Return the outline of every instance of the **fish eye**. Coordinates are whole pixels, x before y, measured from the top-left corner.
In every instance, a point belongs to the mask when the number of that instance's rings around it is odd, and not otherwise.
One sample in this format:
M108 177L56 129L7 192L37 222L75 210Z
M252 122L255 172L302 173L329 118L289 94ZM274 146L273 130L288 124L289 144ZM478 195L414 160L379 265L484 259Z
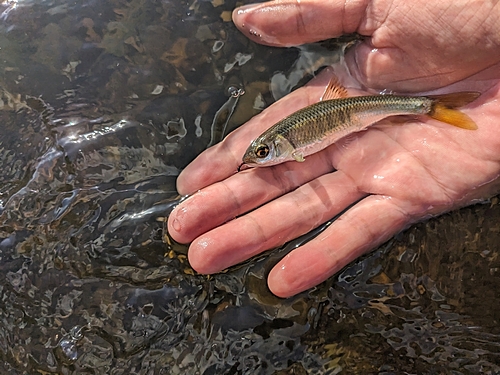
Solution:
M269 147L265 145L260 145L255 151L255 155L259 158L264 158L268 156L269 152Z

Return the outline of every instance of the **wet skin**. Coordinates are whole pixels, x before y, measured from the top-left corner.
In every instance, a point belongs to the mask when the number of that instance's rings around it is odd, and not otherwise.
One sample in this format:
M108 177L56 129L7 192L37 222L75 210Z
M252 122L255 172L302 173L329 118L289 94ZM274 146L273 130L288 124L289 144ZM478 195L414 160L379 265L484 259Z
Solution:
M232 133L221 143L205 151L182 172L177 183L179 193L193 195L174 210L168 219L169 233L179 242L190 242L189 260L194 269L202 273L214 273L288 241L312 229L357 202L317 238L290 253L275 266L268 276L268 285L273 293L282 297L291 296L318 284L361 255L387 240L412 223L477 201L500 192L500 25L500 6L493 2L447 1L432 5L424 1L412 2L401 1L355 2L313 0L265 2L252 9L234 10L233 19L242 32L257 42L278 46L300 44L356 31L369 37L346 55L347 66L354 78L367 87L405 92L434 93L465 91L481 91L481 97L463 109L477 124L480 129L473 131L463 130L426 118L413 119L402 125L393 125L383 122L366 131L349 136L300 163L292 162L265 168L253 168L235 174L246 148L265 129L296 110L319 100L329 80L329 71L319 76L302 89L296 90Z

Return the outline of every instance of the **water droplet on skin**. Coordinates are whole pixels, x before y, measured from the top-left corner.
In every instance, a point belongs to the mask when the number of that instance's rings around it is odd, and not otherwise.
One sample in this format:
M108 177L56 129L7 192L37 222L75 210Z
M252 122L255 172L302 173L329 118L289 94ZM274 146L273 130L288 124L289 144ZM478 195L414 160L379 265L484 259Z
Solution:
M210 241L206 240L201 240L197 242L198 246L199 247L203 249L205 249L210 245Z
M255 37L262 38L262 34L261 34L255 30L254 29L250 29L249 32L250 35Z

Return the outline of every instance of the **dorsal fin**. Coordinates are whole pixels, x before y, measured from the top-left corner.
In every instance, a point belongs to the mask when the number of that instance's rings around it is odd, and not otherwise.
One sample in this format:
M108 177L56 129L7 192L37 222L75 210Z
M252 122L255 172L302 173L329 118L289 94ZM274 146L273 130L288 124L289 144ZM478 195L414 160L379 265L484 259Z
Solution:
M347 90L345 88L339 81L337 77L333 74L326 88L324 93L320 99L322 101L336 99L347 98L348 96Z

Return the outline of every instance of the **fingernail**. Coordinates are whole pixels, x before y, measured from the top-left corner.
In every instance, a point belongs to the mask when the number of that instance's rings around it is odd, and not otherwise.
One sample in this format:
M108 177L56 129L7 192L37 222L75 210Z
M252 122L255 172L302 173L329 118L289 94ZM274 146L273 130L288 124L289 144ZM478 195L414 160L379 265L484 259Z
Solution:
M288 289L288 281L286 275L286 265L284 265L282 260L281 264L276 265L270 272L268 276L268 286L272 293L277 296L282 298L286 298L291 295Z
M181 229L181 225L179 220L178 219L174 219L172 223L172 227L175 231L179 232Z

